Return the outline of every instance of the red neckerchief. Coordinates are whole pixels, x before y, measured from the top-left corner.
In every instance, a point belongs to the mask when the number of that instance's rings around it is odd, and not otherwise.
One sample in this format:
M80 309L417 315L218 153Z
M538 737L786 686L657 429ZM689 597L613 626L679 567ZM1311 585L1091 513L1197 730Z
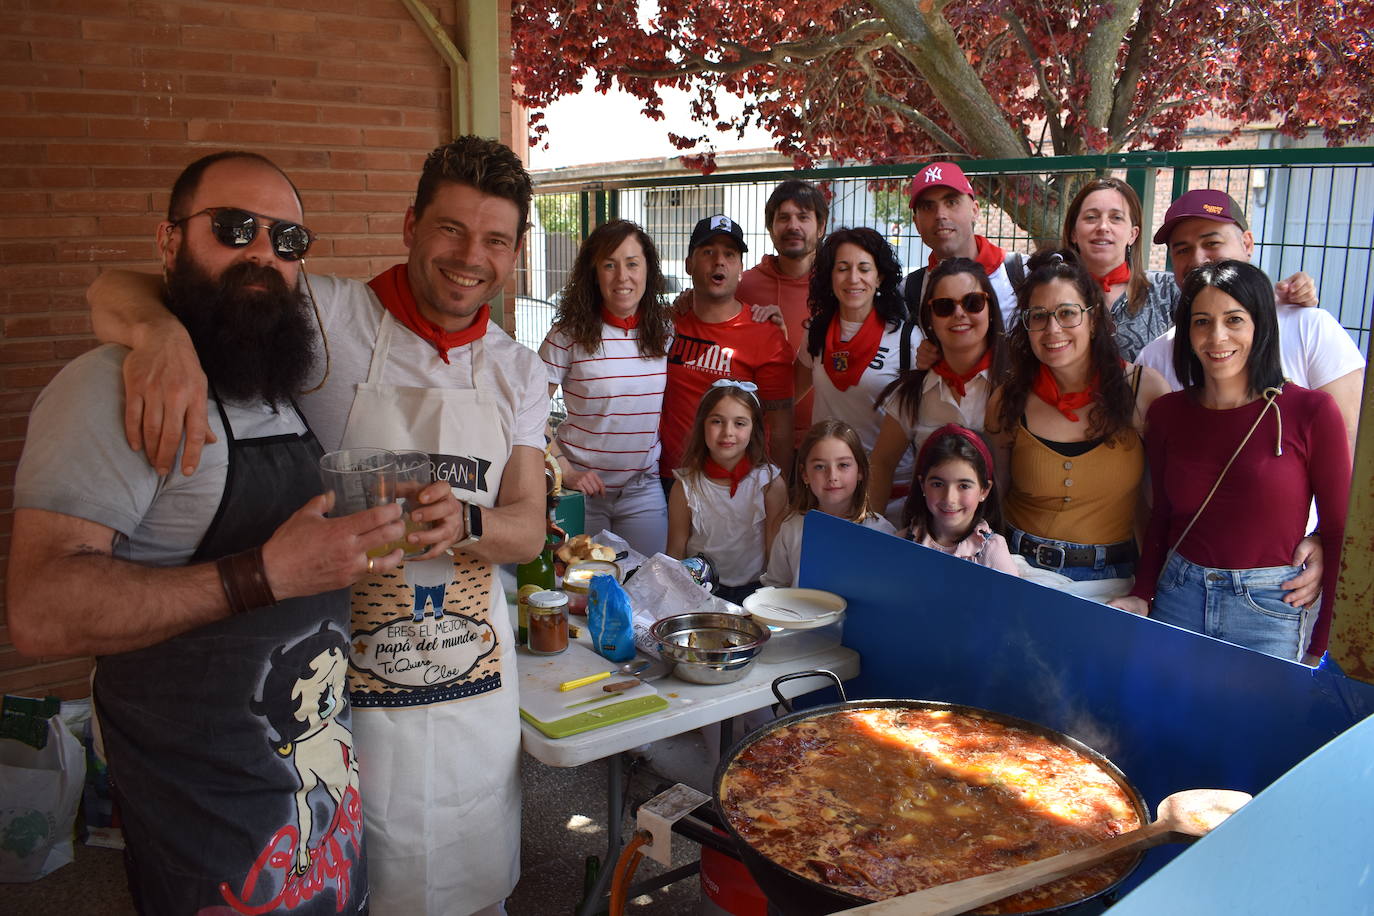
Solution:
M632 330L638 327L639 321L639 314L638 310L627 317L623 318L617 316L603 305L601 308L601 317L606 324L625 330Z
M1131 274L1129 263L1124 261L1102 277L1093 277L1101 286L1105 294L1110 292L1113 286L1125 284L1129 282Z
M975 235L974 239L976 246L975 260L982 266L989 277L999 268L1003 266L1005 259L1005 250L992 244L984 237ZM942 260L932 253L928 262L928 267L933 270Z
M466 345L486 334L490 312L490 305L482 304L471 325L460 331L450 333L421 315L409 283L406 264L399 264L373 278L368 284L376 294L383 305L397 320L414 333L434 346L439 356L445 363L449 363L448 350Z
M931 370L944 379L952 390L962 399L966 395L965 387L968 382L981 372L989 368L991 357L990 350L985 350L982 356L967 373L959 373L952 369L946 361L942 358L932 366Z
M738 462L732 470L727 470L707 456L705 460L703 469L705 474L713 480L730 480L730 496L734 497L739 483L752 469L752 464L747 454L741 456Z
M845 391L857 383L877 352L883 336L884 323L879 317L875 309L871 309L855 336L847 342L840 342L841 324L839 312L834 316L827 331L825 346L822 356L823 368L837 390Z
M1094 393L1098 386L1098 376L1094 375L1085 391L1062 394L1050 369L1042 364L1034 381L1032 391L1041 399L1055 408L1067 419L1072 422L1078 422L1079 418L1074 411L1091 403Z

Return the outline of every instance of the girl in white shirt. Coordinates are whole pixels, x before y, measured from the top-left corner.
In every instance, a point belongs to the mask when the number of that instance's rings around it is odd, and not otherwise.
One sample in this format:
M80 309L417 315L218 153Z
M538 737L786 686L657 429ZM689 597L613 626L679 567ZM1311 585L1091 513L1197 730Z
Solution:
M804 517L809 511L816 510L889 534L895 534L895 529L885 518L868 509L868 461L857 432L845 422L829 418L813 425L804 438L798 451L796 482L791 506L774 537L767 570L762 579L762 585L794 588L798 583Z
M753 383L722 379L714 383L701 400L683 460L669 498L667 554L680 560L699 553L710 560L718 573L715 594L737 604L755 590L766 566L771 538L788 499L779 468L768 463L762 409Z

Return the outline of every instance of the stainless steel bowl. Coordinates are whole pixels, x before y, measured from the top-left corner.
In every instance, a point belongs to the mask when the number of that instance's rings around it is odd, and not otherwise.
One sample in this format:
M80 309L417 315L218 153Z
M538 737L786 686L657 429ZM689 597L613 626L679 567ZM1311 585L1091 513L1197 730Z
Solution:
M721 613L688 613L665 618L656 622L650 629L663 659L670 667L671 673L684 680L702 684L723 684L733 682L743 677L769 638L769 630L748 617Z

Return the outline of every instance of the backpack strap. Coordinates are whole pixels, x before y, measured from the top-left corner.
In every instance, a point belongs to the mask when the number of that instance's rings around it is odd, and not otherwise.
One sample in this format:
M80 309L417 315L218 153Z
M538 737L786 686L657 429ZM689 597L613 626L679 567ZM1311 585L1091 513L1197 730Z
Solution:
M908 316L913 317L918 316L921 297L927 268L923 267L907 275L903 289L903 296L906 306Z
M1016 252L1008 252L1004 260L1004 265L1009 283L1014 291L1024 282L1026 276L1025 269L1025 262L1022 256Z
M910 344L916 321L915 317L909 317L902 323L900 335L899 352L899 374L906 374L911 368Z

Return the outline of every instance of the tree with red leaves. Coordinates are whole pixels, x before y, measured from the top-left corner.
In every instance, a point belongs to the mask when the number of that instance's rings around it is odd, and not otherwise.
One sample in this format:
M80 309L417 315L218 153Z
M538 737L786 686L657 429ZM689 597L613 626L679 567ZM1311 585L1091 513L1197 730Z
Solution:
M776 137L776 148L802 167L823 159L902 164L936 156L996 159L1178 148L1188 121L1207 113L1241 124L1269 122L1293 137L1318 127L1332 144L1366 138L1374 127L1374 0L1121 0L1115 3L1070 3L1059 0L781 0L659 0L655 13L635 0L515 0L512 25L516 81L525 103L534 109L581 90L583 75L594 74L598 92L615 84L644 101L644 116L662 120L661 86L693 90L693 120L722 131L757 124ZM1059 189L1034 179L985 189L1024 226L1043 236L1045 203L1058 201ZM741 116L723 119L716 102L723 92L746 100ZM682 150L705 139L672 124L668 137ZM714 166L708 153L687 161L708 173ZM533 144L548 130L532 115Z

